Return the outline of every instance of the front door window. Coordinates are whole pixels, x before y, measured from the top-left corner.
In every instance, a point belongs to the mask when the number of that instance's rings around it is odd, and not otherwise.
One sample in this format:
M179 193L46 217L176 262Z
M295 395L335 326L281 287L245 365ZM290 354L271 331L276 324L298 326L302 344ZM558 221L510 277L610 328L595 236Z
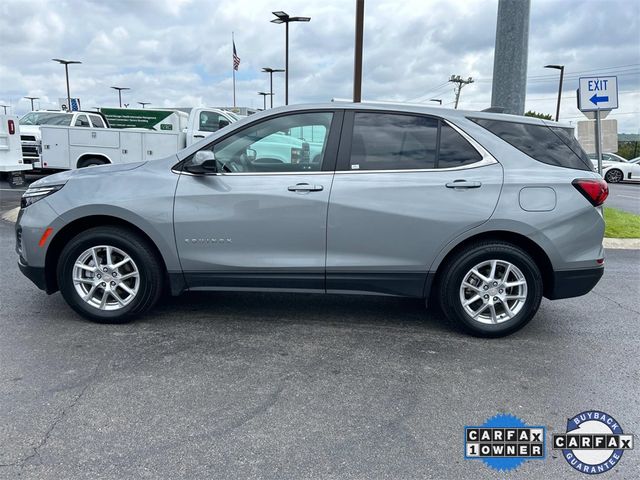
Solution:
M268 172L300 172L321 170L329 129L333 116L333 112L318 112L314 113L304 113L277 117L247 128L214 145L213 151L223 171L229 173Z

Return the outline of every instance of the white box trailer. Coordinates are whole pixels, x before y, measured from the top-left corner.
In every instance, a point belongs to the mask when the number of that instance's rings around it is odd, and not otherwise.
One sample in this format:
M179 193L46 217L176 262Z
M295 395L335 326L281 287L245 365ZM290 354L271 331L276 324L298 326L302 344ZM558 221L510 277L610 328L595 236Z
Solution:
M0 117L0 172L9 174L9 179L12 186L17 186L24 183L24 172L32 169L31 164L25 164L23 159L20 133L19 120L17 116L1 114Z
M216 109L206 108L193 108L188 117L187 127L181 130L154 130L135 128L106 128L51 126L40 125L41 143L41 153L39 161L34 162L34 167L42 170L51 169L58 170L80 168L93 165L112 163L124 163L159 159L173 154L238 119L232 113Z

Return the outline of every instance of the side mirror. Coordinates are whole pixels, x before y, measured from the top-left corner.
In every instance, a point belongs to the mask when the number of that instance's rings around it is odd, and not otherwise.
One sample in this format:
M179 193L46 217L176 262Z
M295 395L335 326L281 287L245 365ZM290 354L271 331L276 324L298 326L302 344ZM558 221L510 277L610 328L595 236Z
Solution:
M221 129L229 125L230 123L228 120L224 119L220 119L218 123L218 129Z
M188 172L196 174L213 174L218 172L217 163L213 151L209 150L200 150L189 160L185 163L184 168Z

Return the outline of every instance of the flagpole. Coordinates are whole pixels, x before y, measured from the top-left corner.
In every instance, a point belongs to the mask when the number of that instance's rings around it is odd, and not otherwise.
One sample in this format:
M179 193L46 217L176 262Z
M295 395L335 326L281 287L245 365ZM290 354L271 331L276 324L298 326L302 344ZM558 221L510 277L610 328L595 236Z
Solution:
M235 71L235 57L236 56L232 55L232 66L233 86L233 107L236 108L236 92ZM232 30L232 48L233 50L234 42L234 33Z

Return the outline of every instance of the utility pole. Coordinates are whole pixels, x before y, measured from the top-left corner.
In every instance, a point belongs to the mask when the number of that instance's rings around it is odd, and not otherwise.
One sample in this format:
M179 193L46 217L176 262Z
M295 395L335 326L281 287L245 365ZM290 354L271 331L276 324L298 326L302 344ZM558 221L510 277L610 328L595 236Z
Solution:
M524 111L526 92L530 6L530 0L499 0L498 6L492 90L491 107L502 107L505 114L523 115Z
M353 103L357 103L361 102L362 67L364 19L364 0L356 0L356 14L355 37L354 69Z
M452 75L448 81L456 84L455 89L455 109L457 109L461 90L464 86L475 82L471 76L466 79L462 79L460 75Z

